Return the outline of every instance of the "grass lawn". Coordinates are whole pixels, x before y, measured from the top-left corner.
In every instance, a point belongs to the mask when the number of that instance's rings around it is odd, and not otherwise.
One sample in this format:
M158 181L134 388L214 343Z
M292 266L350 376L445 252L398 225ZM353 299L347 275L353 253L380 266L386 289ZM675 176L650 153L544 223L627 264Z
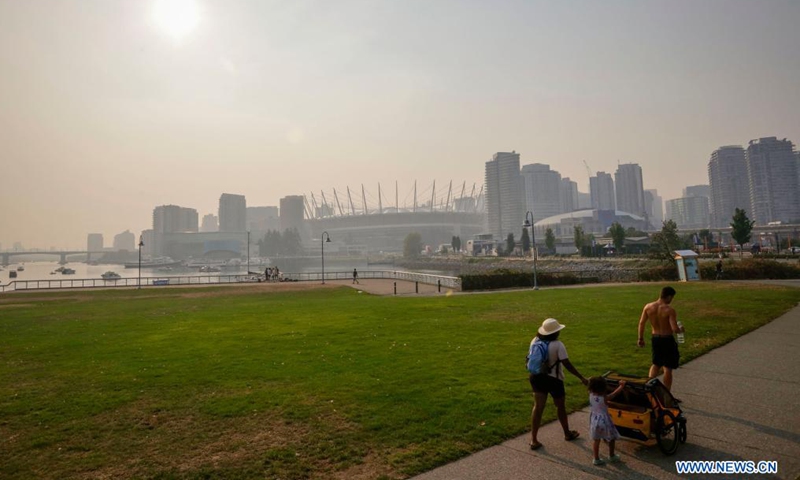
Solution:
M643 303L655 299L662 284L414 298L374 297L346 288L273 293L225 288L71 292L0 295L0 478L379 478L400 478L421 472L528 431L532 399L524 365L528 344L543 319L552 316L568 326L561 335L573 363L587 377L610 369L646 375L650 348L636 349L636 327ZM800 302L800 288L702 283L678 285L674 305L687 330L682 361L686 361L768 322ZM577 410L588 400L584 388L568 374L568 407ZM549 404L546 419L554 419L554 409Z

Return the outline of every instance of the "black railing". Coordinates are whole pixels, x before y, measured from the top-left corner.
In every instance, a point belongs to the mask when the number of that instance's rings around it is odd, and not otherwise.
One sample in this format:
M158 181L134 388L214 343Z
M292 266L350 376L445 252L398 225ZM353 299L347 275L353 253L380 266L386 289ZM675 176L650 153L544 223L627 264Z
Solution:
M99 278L81 279L14 280L5 285L0 285L0 292L67 289L84 288L125 288L171 286L253 283L264 281L264 276L257 274L236 274L238 275L174 276L142 277L140 283L137 277L132 278L106 279ZM411 272L391 271L375 271L365 270L358 273L359 279L388 279L412 281L436 285L440 282L443 287L459 289L461 280L457 277L443 276ZM283 281L322 281L322 276L319 271L309 273L281 273ZM352 279L352 271L325 272L325 281Z

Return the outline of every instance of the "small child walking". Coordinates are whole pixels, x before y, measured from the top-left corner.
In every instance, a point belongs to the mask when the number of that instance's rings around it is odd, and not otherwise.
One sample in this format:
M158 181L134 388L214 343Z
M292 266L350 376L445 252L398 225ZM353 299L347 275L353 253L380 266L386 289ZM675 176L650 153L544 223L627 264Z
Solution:
M594 465L603 465L607 462L599 457L599 448L601 439L607 441L609 445L609 455L608 462L613 463L620 461L621 457L615 453L615 442L620 436L608 412L607 401L613 398L622 391L626 383L625 381L620 381L618 388L611 393L607 395L607 384L605 378L601 377L591 377L588 382L590 406L590 437L593 441L593 445Z

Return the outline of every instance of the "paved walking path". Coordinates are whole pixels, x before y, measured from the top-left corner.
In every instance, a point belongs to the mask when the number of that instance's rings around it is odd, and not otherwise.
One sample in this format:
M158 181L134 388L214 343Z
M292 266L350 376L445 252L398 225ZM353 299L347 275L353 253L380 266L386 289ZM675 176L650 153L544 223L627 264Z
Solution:
M417 288L414 281L386 279L359 279L359 284L353 284L351 280L330 280L325 283L335 285L345 285L375 295L394 295L394 285L397 284L397 295L424 295L428 296L435 295L445 295L450 290L443 286L439 292L437 285L419 283Z
M779 474L759 477L793 479L800 477L800 305L773 322L684 365L676 372L674 386L675 395L684 401L682 407L687 418L688 440L673 457L664 456L656 446L646 446L627 440L618 441L617 450L622 456L622 463L597 467L591 465L591 443L588 437L588 407L569 416L570 427L581 432L581 438L565 443L559 422L551 422L540 430L539 439L545 446L535 452L528 450L529 433L416 477L417 480L469 479L482 480L597 478L626 478L647 479L678 478L675 460L778 460ZM744 478L736 475L685 475L681 478ZM601 444L601 456L607 456L607 447ZM549 398L547 408L553 408Z

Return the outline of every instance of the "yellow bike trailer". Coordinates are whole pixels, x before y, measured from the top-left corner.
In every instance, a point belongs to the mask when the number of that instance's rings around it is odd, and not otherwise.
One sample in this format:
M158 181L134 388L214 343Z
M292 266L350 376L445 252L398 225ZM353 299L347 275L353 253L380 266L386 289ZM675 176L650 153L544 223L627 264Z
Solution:
M678 402L664 385L656 378L651 379L609 371L604 374L610 392L616 389L622 380L626 381L626 387L608 405L609 413L621 436L632 439L647 442L654 438L662 452L669 456L676 452L680 443L685 443L687 438L686 420Z

